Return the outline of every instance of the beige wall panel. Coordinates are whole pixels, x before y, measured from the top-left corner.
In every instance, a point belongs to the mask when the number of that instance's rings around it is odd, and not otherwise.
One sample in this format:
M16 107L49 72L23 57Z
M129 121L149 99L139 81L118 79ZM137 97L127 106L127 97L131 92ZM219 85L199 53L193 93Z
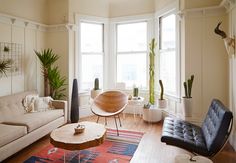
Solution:
M224 23L222 27L223 29L227 29L226 24L227 26L227 20L225 16L218 16L216 17L207 17L205 21L205 27L204 38L205 42L202 56L203 56L203 90L203 96L204 94L203 103L203 108L208 108L210 103L213 98L217 98L221 100L224 104L228 106L228 58L224 45L223 41L220 36L219 36L214 33L214 29L218 22L221 21Z
M2 23L0 23L0 31L1 35L0 40L2 42L6 42L10 43L11 41L11 25Z
M69 0L69 12L70 22L74 22L74 13L90 15L95 16L105 17L109 17L109 5L108 0Z
M46 9L48 0L0 0L0 12L5 14L9 14L13 16L19 17L35 21L45 23L47 23L47 15L48 10Z
M185 9L198 8L207 7L214 6L218 6L221 2L223 0L184 0L185 2Z
M38 78L37 71L36 56L34 52L34 49L36 49L36 35L35 30L31 29L26 29L25 37L25 53L24 64L25 82L25 90L33 90L37 89L37 76Z
M214 33L214 29L218 22L222 20L226 26L227 20L225 16L208 16L198 15L200 16L188 17L185 20L185 27L186 31L185 36L185 76L187 77L194 73L195 77L193 87L193 96L194 114L204 118L212 99L217 98L221 100L225 105L228 105L228 81L227 83L228 75L228 61L227 56L222 39Z
M69 5L69 0L48 0L48 18L47 23L50 24L60 24L68 22L68 7L69 9L68 3Z
M62 74L67 76L68 74L68 35L67 31L56 31L54 32L48 32L47 39L48 37L48 42L47 46L48 48L52 48L52 50L60 56L59 60L55 63L59 66L59 68Z
M58 66L61 73L61 74L67 78L67 85L66 96L69 97L68 94L68 79L69 75L68 56L69 55L68 51L68 31L64 30L66 31L58 31L48 32L47 37L47 47L52 48L54 52L60 56L59 60L56 63L57 67Z
M234 148L236 150L236 116L236 57L232 57L229 61L230 67L230 74L229 81L230 85L229 90L230 96L229 100L230 102L230 106L229 106L232 111L234 115L234 123L233 132L231 135L230 142L231 144ZM236 36L236 6L234 6L234 7L229 13L229 36ZM236 53L233 54L236 55Z
M43 96L44 94L44 80L41 67L41 63L37 57L37 75L38 73L37 78L37 89L40 96ZM45 49L46 45L46 32L42 31L37 31L37 50L39 51L43 51L41 50Z
M177 0L155 0L155 9L156 11L160 10L164 8L170 4L176 1Z
M203 38L202 34L203 30L202 26L203 20L199 18L194 19L186 18L185 23L186 23L185 40L185 46L186 50L185 59L185 78L189 78L193 73L195 77L194 80L192 93L193 101L193 114L196 115L201 115L202 101L202 54Z
M12 31L12 42L14 43L21 44L22 46L22 50L21 63L22 61L23 62L24 46L24 28L22 27L13 26ZM12 93L14 93L23 92L24 90L24 74L23 70L22 71L22 73L18 75L13 75L12 78ZM20 65L22 66L21 68L22 70L23 68L23 63Z
M11 94L11 78L8 74L7 78L6 76L0 77L0 96ZM0 42L9 42L7 43L11 42L11 25L7 25L7 24L0 23L0 33L1 37L0 38Z
M128 0L130 1L124 0L114 0L110 2L110 14L109 12L110 17L131 16L129 15L139 15L153 13L155 10L155 1L153 0Z

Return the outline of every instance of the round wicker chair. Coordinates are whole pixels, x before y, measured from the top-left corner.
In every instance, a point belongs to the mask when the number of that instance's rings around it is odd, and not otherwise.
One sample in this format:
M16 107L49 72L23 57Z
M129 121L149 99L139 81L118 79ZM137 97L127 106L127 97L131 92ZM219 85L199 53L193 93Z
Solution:
M119 114L123 112L125 108L128 103L128 98L126 94L120 91L114 90L111 91L106 91L98 95L94 100L91 106L91 110L94 114L98 116L97 122L98 124L99 118L100 117L105 117L105 123L107 124L106 118L108 117L112 117L113 116L115 120L115 123L117 131L117 135L119 135L118 127L117 124L116 117L118 117L120 124L121 127L121 123L120 119Z

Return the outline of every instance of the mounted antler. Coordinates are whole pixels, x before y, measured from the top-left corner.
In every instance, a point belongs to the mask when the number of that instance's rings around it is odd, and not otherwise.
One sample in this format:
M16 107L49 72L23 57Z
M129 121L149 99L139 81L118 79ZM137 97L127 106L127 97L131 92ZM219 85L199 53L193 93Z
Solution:
M222 22L219 22L214 31L216 31L214 32L222 37L222 39L223 39L227 37L226 33L223 31L219 29L219 25L220 26Z
M235 39L233 38L227 37L226 33L218 28L220 27L220 26L222 22L219 22L214 31L215 33L221 36L224 41L224 42L228 55L234 55L235 51Z

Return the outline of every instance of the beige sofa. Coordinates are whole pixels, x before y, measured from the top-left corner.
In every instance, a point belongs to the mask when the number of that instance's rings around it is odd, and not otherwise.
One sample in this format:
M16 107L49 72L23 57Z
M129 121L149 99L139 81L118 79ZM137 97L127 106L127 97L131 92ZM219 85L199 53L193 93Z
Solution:
M62 101L56 100L51 103L55 108L55 109L42 112L26 113L22 104L22 101L25 96L31 94L35 94L35 92L31 91L29 92L25 92L19 93L12 95L0 97L0 162L10 156L44 136L51 132L54 129L66 123L67 121L67 101Z

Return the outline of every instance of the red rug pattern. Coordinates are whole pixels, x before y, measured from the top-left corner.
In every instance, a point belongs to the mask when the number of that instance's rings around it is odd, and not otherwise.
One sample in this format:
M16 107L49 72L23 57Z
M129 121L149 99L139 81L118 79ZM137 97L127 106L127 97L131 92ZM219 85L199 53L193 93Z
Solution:
M142 137L144 133L138 132L133 131L119 130L119 136L117 136L116 130L112 129L107 129L106 139L102 145L84 150L78 151L70 151L62 149L56 148L52 145L49 145L41 151L35 154L23 162L26 163L62 163L66 160L67 163L78 163L80 159L80 163L128 163L131 159L135 152ZM64 157L65 152L65 158Z

